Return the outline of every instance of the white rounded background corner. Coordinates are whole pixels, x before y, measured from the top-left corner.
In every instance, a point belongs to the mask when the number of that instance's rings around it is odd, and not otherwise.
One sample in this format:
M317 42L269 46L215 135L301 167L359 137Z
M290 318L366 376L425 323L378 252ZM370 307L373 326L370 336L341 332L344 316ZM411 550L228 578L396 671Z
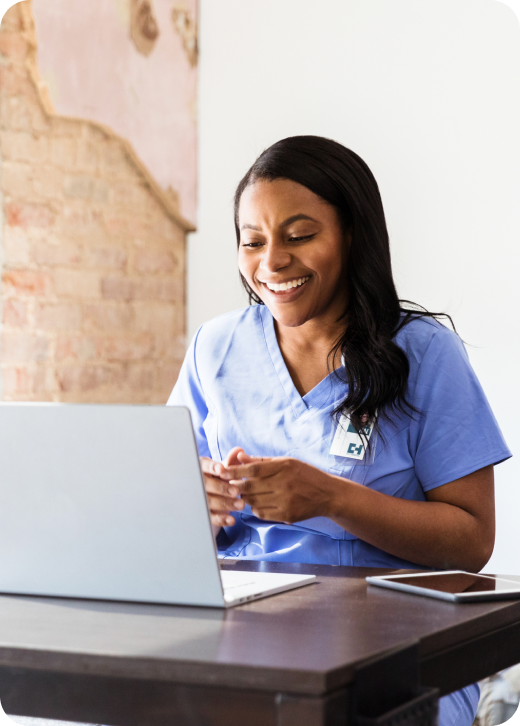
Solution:
M520 23L520 0L495 0L498 2L509 7L515 14Z
M19 0L0 0L0 21L2 20L6 12L13 6L18 3Z

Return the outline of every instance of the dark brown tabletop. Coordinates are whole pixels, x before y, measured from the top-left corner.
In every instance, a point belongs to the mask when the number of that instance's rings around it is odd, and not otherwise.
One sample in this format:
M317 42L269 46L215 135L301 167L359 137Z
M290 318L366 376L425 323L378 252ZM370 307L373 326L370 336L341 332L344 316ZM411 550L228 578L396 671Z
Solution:
M380 660L412 645L418 648L422 684L438 687L442 695L520 661L520 600L458 604L368 586L364 577L390 570L244 562L225 562L226 568L278 571L317 574L317 583L225 611L212 609L5 595L0 597L0 698L7 712L16 713L23 707L20 694L31 685L40 693L44 676L52 689L65 677L80 690L90 677L96 683L168 683L238 695L239 691L320 699L349 687L360 667L371 660ZM42 694L25 709L26 714L89 720L93 713L80 714L71 707L50 711ZM113 718L108 723L131 723Z

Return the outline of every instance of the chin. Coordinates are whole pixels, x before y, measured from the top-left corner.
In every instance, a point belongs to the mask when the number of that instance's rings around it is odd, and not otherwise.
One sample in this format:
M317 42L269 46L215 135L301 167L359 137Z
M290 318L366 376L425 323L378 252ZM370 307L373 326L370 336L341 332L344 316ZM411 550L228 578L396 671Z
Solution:
M294 314L293 315L287 314L271 307L268 307L271 313L278 324L287 327L299 327L307 322L308 320L307 316L305 316Z

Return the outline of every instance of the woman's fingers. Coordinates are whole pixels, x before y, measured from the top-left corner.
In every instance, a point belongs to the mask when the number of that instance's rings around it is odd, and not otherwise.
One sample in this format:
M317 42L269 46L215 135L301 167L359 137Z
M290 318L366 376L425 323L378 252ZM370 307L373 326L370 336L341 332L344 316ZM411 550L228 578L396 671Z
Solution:
M239 460L240 455L245 455L244 450L240 447L235 447L230 450L226 458L223 463L225 467L238 465L240 462L240 458Z
M206 491L209 493L232 498L236 498L239 493L239 489L237 485L230 482L224 481L214 477L209 476L205 476L205 481Z
M204 474L206 474L219 477L224 470L224 466L220 462L216 462L211 459L207 457L200 457L201 467Z
M235 519L231 516L231 512L236 511L241 511L244 507L244 502L240 499L235 499L212 495L208 493L207 497L210 511L212 524L219 526L231 526L235 524Z
M211 513L211 522L214 526L218 527L229 526L233 526L235 523L235 519L231 515L227 514L228 515L220 514L215 514Z
M244 502L239 497L239 488L234 484L219 477L225 469L223 464L214 461L206 457L201 457L201 466L204 476L205 487L210 511L212 524L218 527L227 526L231 526L236 523L231 513L241 511L244 507ZM227 460L233 460L238 463L237 453L244 453L242 449L237 447L230 452Z
M211 512L225 512L240 511L244 508L244 504L243 500L235 498L228 498L209 494L207 495L209 506Z
M245 478L265 478L277 474L280 470L281 464L279 460L275 459L253 459L251 463L244 463L243 465L226 467L220 474L220 477L228 481L233 480L237 480Z

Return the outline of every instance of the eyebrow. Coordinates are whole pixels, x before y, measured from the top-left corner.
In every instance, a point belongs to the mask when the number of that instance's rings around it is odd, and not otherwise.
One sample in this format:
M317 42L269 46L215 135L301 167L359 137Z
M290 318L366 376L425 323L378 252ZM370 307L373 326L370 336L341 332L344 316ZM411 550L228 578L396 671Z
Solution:
M301 213L292 216L282 222L279 226L280 229L284 229L291 224L297 221L304 220L312 221L313 222L317 222L317 220L305 214ZM242 230L246 229L250 229L254 231L261 231L260 227L251 224L247 224L242 225L240 229Z

